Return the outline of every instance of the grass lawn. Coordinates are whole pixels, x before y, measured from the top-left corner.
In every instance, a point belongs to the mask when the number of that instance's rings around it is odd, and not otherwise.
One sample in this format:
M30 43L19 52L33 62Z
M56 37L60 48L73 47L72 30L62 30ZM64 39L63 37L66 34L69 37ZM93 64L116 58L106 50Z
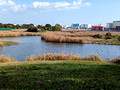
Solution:
M54 62L27 62L15 64L0 64L0 89L31 89L29 90L33 89L37 90L38 89L61 89L67 90L66 89L72 90L75 89L94 90L92 89L105 90L116 90L120 89L120 65L113 64L107 63L93 62L89 62L71 61L67 61L69 62L63 61L56 62L52 61Z

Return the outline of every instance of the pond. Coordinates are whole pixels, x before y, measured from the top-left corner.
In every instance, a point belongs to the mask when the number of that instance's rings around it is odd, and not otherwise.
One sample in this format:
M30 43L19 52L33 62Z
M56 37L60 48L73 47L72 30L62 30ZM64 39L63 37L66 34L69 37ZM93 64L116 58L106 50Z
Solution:
M4 40L9 41L13 41L20 42L20 44L19 45L5 46L0 48L0 54L9 55L15 58L19 61L24 61L26 57L30 57L29 56L34 54L35 55L36 55L40 53L58 53L65 52L75 54L81 56L87 56L89 54L98 54L105 60L110 59L108 58L112 59L116 57L120 56L119 50L120 52L120 46L118 45L107 45L91 44L81 44L83 45L79 44L62 44L56 43L58 44L53 43L49 43L42 41L40 36L25 36L27 37L23 37L7 38L3 38Z

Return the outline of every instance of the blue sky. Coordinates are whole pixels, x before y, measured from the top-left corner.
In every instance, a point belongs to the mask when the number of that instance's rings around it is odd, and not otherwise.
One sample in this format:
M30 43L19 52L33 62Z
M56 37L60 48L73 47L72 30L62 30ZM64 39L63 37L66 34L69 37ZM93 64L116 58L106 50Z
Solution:
M120 20L120 11L119 13L120 5L120 0L0 0L0 22L3 23L11 23L15 24L32 23L36 25L40 24L43 25L48 23L52 25L54 25L57 23L61 24L62 25L71 25L72 23L89 24L95 25L101 23L105 25L106 25L107 22L111 22L115 20Z

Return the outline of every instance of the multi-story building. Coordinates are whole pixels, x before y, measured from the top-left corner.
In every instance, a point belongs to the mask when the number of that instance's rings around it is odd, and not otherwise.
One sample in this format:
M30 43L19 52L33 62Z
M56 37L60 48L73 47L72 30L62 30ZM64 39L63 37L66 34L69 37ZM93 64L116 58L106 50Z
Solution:
M88 29L92 28L92 25L90 24L81 24L80 28L83 29Z
M113 28L113 23L107 23L107 28Z
M113 21L113 28L117 28L115 27L120 26L120 21Z

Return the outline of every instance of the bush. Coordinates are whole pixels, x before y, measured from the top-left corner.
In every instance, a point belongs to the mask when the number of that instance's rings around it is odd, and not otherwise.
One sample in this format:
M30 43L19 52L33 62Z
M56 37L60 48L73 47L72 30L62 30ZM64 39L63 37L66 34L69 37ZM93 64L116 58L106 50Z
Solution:
M95 38L102 38L102 35L98 34L93 36Z
M107 34L106 32L105 39L112 39L113 38L111 33L109 31Z
M61 26L60 24L56 24L56 25L52 27L52 31L62 31Z
M120 41L120 35L118 38L118 41Z
M38 32L38 29L36 28L31 28L27 29L27 32Z
M107 32L105 36L112 36L112 35L109 31L108 34Z

